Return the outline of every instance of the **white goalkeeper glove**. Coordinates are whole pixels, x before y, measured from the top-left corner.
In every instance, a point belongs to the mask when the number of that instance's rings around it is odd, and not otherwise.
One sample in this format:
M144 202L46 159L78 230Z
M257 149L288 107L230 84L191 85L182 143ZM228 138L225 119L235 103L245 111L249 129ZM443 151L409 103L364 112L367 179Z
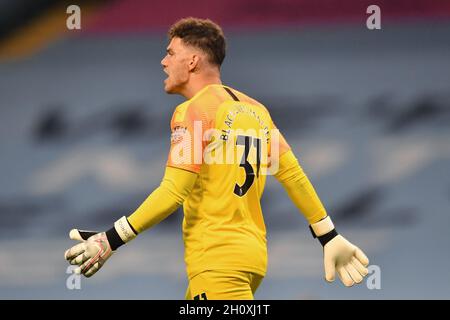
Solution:
M348 287L361 282L368 273L367 267L369 263L369 260L362 250L357 247L340 235L336 231L330 217L326 217L326 218L309 226L315 239L317 237L323 246L324 256L325 279L330 282L334 281L336 271L344 285Z
M125 217L123 217L114 223L114 227L105 232L87 231L72 229L69 234L70 239L80 241L82 242L65 251L65 259L69 261L70 264L80 266L75 269L75 273L85 275L86 277L90 277L98 271L111 256L114 251L120 246L136 237L137 233L131 226Z

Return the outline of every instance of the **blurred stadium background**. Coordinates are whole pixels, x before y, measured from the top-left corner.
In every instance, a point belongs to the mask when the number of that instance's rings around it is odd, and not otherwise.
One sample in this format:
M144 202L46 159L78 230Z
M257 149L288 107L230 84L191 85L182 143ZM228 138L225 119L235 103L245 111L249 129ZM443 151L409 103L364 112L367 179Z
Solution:
M341 232L365 251L381 271L381 290L369 290L364 284L349 290L338 282L328 285L323 279L321 246L311 237L305 222L274 179L269 179L263 200L269 243L269 267L267 276L256 295L256 299L337 299L450 298L450 231L450 1L427 1L293 0L165 1L124 0L110 1L0 0L0 298L53 299L108 298L131 299L183 299L187 283L184 269L180 211L120 250L94 278L81 280L81 290L67 290L67 266L62 253L73 243L66 237L71 227L105 230L119 217L131 213L161 181L169 145L169 122L173 108L182 101L180 97L165 95L160 61L165 52L167 28L180 17L191 16L208 17L222 24L228 40L228 53L223 68L223 82L258 99L269 107L279 128L283 131ZM66 27L66 8L70 3L81 6L82 31L69 31ZM371 3L381 6L382 29L371 31L366 28L366 9Z

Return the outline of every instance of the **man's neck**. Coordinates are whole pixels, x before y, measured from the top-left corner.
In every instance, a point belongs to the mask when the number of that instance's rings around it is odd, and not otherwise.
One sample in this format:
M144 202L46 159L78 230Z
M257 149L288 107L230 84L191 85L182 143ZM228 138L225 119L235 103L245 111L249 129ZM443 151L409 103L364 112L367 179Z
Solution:
M188 100L195 96L196 92L197 93L204 88L209 85L218 84L222 84L222 82L219 76L213 76L215 77L210 77L201 79L197 79L191 83L185 89L181 94L183 96Z

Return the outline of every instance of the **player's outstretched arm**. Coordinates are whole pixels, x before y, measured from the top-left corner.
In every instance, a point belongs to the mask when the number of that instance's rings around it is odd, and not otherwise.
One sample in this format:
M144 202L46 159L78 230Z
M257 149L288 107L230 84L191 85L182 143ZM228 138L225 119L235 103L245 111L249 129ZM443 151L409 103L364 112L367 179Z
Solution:
M332 222L314 189L311 183L299 164L294 154L289 150L281 155L279 162L279 169L275 176L278 181L282 184L291 199L309 222L311 231L314 237L319 239L323 247L324 255L325 280L334 282L336 271L343 284L350 287L356 283L360 283L368 273L367 267L370 262L363 251L338 234Z
M125 216L116 221L111 229L105 232L88 231L72 229L69 234L70 239L79 241L81 242L69 249L65 253L65 258L71 265L78 265L74 272L89 277L96 273L119 247L135 238L139 233L161 221L177 209L184 201L190 193L196 181L197 174L179 168L166 167L166 171L163 179L159 187L153 191L134 213L127 218Z

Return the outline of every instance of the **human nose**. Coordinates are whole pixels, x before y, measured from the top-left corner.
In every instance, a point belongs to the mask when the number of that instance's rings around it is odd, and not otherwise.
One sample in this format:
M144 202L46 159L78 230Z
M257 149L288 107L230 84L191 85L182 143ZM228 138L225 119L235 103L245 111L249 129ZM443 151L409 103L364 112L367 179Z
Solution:
M163 68L167 67L167 55L161 60L161 64Z

